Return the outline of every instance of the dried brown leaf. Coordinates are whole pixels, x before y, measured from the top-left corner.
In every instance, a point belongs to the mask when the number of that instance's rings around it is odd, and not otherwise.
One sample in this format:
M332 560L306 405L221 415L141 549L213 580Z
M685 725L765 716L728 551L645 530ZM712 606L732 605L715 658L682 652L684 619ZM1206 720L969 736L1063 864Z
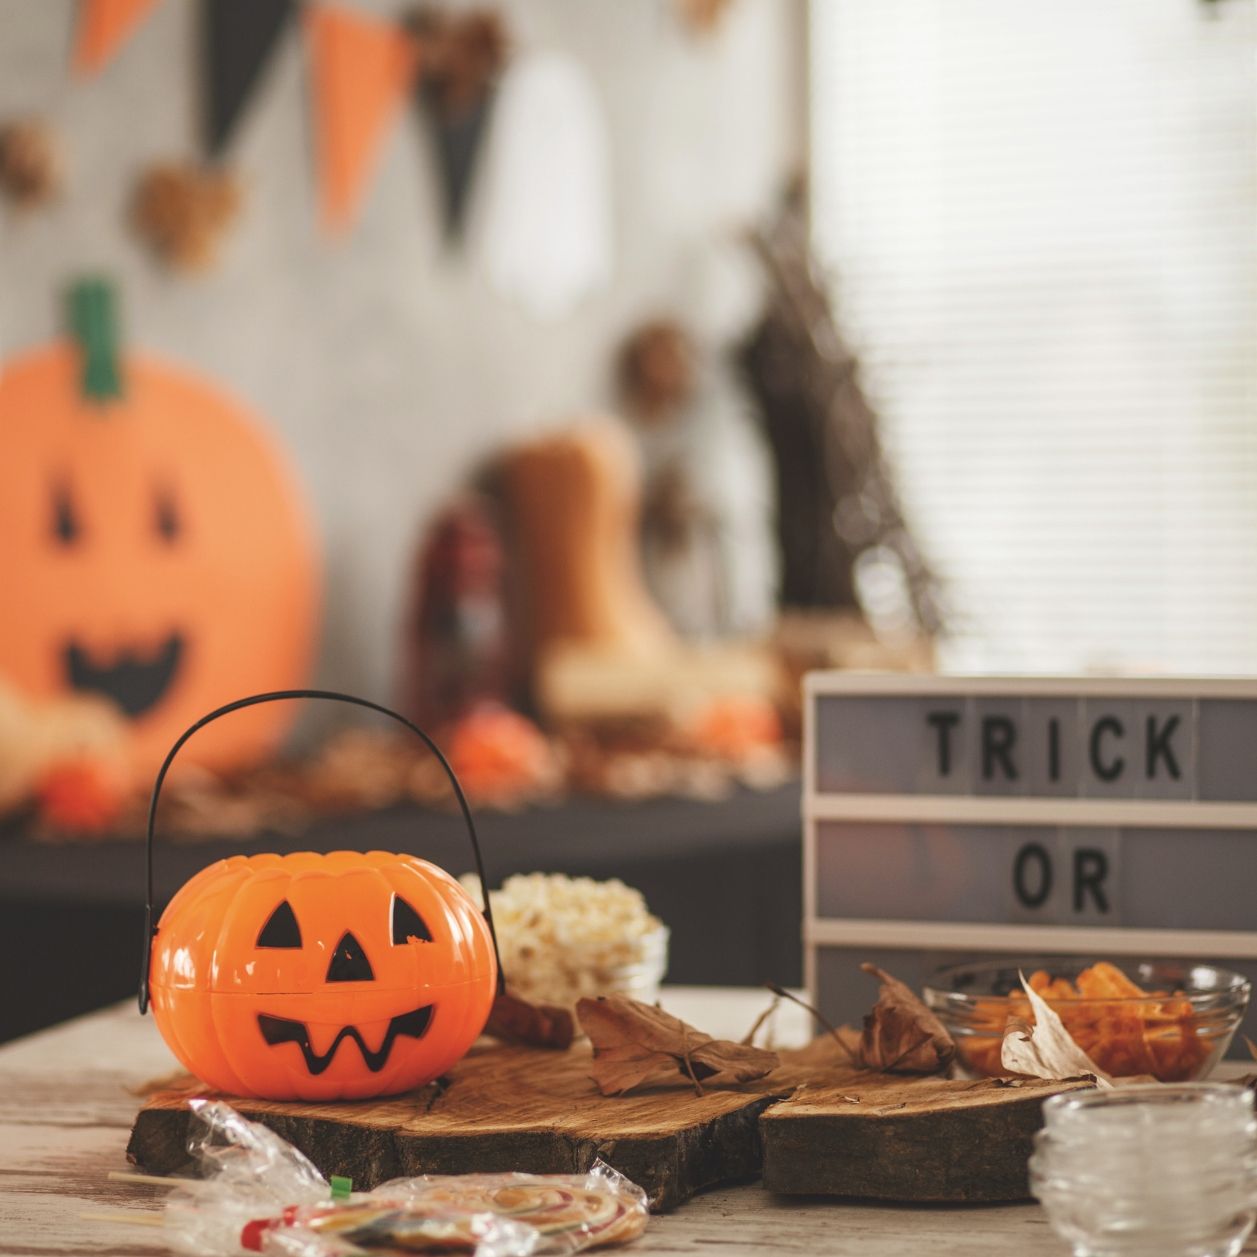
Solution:
M866 1068L886 1072L933 1074L946 1070L955 1056L955 1044L939 1020L905 984L874 965L866 963L860 967L881 982L878 1000L871 1013L865 1017L859 1052L860 1063Z
M579 1000L577 1014L581 1027L595 1048L591 1077L604 1095L620 1095L640 1087L691 1082L702 1095L702 1084L719 1086L753 1081L771 1072L780 1063L777 1053L710 1037L658 1008L619 995Z
M575 1031L573 1015L567 1008L530 1002L508 991L500 991L496 997L484 1032L505 1042L561 1050L571 1047Z
M1112 1085L1112 1079L1094 1063L1072 1037L1059 1016L1041 996L1026 981L1023 974L1021 981L1035 1016L1033 1025L1018 1017L1009 1017L1001 1050L1001 1065L1010 1073L1052 1080L1060 1080L1093 1074L1101 1086Z

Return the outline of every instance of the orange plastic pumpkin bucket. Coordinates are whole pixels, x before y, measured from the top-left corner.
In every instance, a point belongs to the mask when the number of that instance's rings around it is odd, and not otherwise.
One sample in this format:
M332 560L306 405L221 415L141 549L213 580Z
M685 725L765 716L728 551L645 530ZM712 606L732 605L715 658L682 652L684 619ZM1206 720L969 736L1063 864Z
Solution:
M139 1006L143 1014L150 1002L158 1030L181 1063L214 1089L239 1096L275 1099L338 1100L393 1094L425 1085L462 1058L485 1026L498 986L500 969L481 853L470 808L450 764L431 738L412 722L375 702L330 691L292 690L255 695L217 708L188 728L170 749L155 779L147 825L147 905ZM199 729L227 714L261 703L313 697L355 705L386 715L415 733L440 762L450 781L468 829L486 907L483 912L450 874L417 856L376 851L243 855L217 861L183 884L153 927L153 834L161 788L178 751Z

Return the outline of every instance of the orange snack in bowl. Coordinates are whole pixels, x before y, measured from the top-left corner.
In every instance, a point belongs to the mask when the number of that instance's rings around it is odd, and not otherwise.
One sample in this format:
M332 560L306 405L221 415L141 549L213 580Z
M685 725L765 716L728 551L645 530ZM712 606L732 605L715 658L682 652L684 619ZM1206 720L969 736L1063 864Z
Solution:
M1073 1039L1100 1069L1113 1076L1151 1075L1166 1083L1194 1078L1211 1051L1209 1040L1201 1036L1192 1005L1180 992L1145 991L1113 964L1102 961L1080 972L1073 983L1040 970L1026 978L1029 986L1052 1005ZM1018 990L1007 997L977 1001L974 1034L965 1038L958 1047L969 1068L988 1075L1004 1074L1001 1057L1004 1032L1010 1019L1034 1020L1028 998Z
M1140 988L1115 966L1108 962L1100 962L1080 972L1076 981L1078 996L1087 999L1120 999L1146 997L1149 993Z

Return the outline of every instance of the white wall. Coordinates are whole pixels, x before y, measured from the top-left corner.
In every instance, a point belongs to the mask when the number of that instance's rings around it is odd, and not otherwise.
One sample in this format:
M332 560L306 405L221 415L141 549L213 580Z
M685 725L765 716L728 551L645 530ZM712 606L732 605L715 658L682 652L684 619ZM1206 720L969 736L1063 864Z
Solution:
M612 285L557 324L539 324L497 298L464 261L443 251L433 170L417 120L410 115L391 139L359 227L348 242L328 245L316 231L303 47L291 30L234 139L233 156L249 184L249 203L216 271L204 279L170 279L151 263L122 225L134 176L148 161L192 154L195 134L195 5L189 0L166 0L98 80L74 83L65 72L73 11L71 0L0 0L0 119L33 113L52 118L66 139L72 172L63 204L25 219L5 218L0 233L0 351L6 354L48 338L58 328L64 281L85 270L107 270L121 281L129 340L215 376L266 414L290 449L308 488L323 539L329 592L321 680L381 696L392 687L396 630L409 557L425 516L481 455L506 439L608 401L608 354L624 330L642 317L668 308L684 313L695 300L695 251L770 207L782 180L800 159L803 141L803 14L800 0L736 0L716 37L696 40L679 25L670 0L515 0L502 6L522 48L570 51L594 75L607 113L615 187L616 271ZM399 12L398 0L350 0L383 13Z

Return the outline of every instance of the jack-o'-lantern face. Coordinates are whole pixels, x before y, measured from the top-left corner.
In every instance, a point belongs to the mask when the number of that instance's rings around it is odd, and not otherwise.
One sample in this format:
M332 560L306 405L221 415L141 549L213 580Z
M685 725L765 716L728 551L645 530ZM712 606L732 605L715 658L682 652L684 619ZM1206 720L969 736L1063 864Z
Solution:
M192 377L143 360L127 359L124 397L102 401L81 396L79 358L69 344L22 356L0 373L0 588L7 591L6 614L0 618L0 676L36 700L73 692L104 696L130 721L129 755L138 773L148 774L172 742L200 713L237 694L301 684L311 656L317 595L314 555L306 520L286 470L245 411ZM214 767L249 761L272 747L292 713L281 705L245 711L229 728L207 730L189 756Z
M153 945L151 982L153 1014L166 1041L182 1062L208 1084L231 1094L280 1099L343 1099L395 1093L423 1085L454 1065L484 1028L496 988L496 966L490 935L481 913L456 881L431 864L408 855L340 853L235 857L209 867L184 886L163 914Z

